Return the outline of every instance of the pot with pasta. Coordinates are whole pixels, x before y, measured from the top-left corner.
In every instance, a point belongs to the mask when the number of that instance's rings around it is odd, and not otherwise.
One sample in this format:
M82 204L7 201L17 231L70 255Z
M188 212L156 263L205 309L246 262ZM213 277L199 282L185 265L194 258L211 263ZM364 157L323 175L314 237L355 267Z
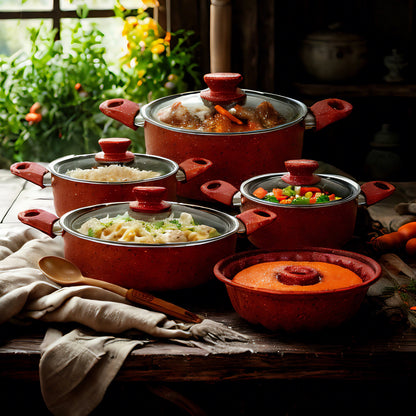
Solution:
M165 186L168 190L167 199L177 201L177 183L192 181L196 177L203 174L212 166L212 162L207 159L196 157L185 160L179 164L167 158L131 152L127 150L131 143L129 138L107 138L98 140L102 151L95 154L69 155L58 159L50 163L48 167L36 162L17 162L10 167L10 171L15 175L21 177L42 187L52 187L55 211L59 215L80 207L108 202L128 201L134 198L133 187L146 185L153 186Z
M167 188L145 186L132 189L137 200L126 202L116 202L79 208L68 212L59 218L55 214L39 209L26 210L18 215L20 221L42 231L52 237L63 236L65 257L76 264L85 276L144 291L163 291L190 288L205 283L213 277L213 267L218 260L235 252L237 236L249 234L261 227L265 227L275 219L276 215L267 210L253 209L235 217L217 210L196 205L166 201Z

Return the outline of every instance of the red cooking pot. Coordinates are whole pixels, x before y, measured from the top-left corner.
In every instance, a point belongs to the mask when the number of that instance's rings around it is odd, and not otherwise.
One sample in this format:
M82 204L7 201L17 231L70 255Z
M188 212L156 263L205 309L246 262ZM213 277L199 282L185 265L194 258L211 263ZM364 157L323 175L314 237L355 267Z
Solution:
M351 104L338 99L329 99L317 102L308 109L306 105L292 98L249 90L241 90L237 86L242 79L241 74L225 73L206 74L204 78L209 88L199 92L192 92L161 98L143 106L124 99L112 99L102 103L99 108L103 113L123 123L133 129L144 127L146 153L165 157L177 162L202 155L212 161L214 166L191 183L178 183L178 194L185 197L206 200L200 193L199 188L205 182L213 179L224 178L236 187L249 178L266 173L283 171L284 161L301 157L305 128L319 130L331 123L347 116L352 110ZM228 117L216 112L216 104L228 110ZM200 120L211 120L208 127L202 128ZM178 112L178 103L183 105ZM271 104L273 110L268 107L265 103Z
M292 251L288 250L275 251L271 250L257 250L232 255L221 260L214 267L215 276L225 285L232 304L238 314L252 324L260 324L272 331L283 330L291 332L308 331L315 331L335 327L349 319L357 312L365 297L369 286L376 282L381 277L381 266L371 258L352 252L327 248L304 248ZM290 291L262 289L247 286L233 281L234 275L249 267L260 263L277 261L314 262L322 262L337 265L356 273L363 281L352 286L329 290L307 290L313 286L303 286L303 290L295 289ZM333 274L330 278L337 279L337 275Z
M249 236L249 240L258 248L283 249L306 247L310 246L340 248L352 238L355 226L358 204L371 205L391 195L395 189L393 185L382 181L367 182L361 186L353 180L339 175L323 174L318 175L313 173L319 165L315 160L298 159L284 162L288 172L267 174L254 177L244 182L240 187L240 191L231 184L222 180L210 181L201 186L202 192L212 199L228 205L241 203L241 212L254 208L270 210L277 215L277 219L267 227L257 231ZM303 195L307 192L315 189L328 196L315 200L309 200ZM288 204L289 200L281 201L277 191L273 192L273 189L285 190L288 197L292 195L292 203ZM259 187L271 194L261 199L254 195ZM365 201L358 201L361 192L365 197ZM340 199L329 200L336 197Z
M212 166L212 162L203 158L191 158L184 161L179 165L173 161L162 157L133 153L127 150L131 142L129 138L108 138L99 140L102 151L96 154L74 155L63 157L52 162L47 168L36 162L19 162L12 165L9 170L15 175L26 179L42 187L52 186L55 211L59 216L69 211L80 207L109 202L129 201L134 198L132 191L135 186L142 185L165 186L168 190L168 200L176 200L177 183L189 181L201 174ZM86 170L105 166L107 165L122 165L142 171L158 172L160 176L144 179L107 180L103 181L80 179L73 178L67 173L77 169ZM49 183L44 181L45 174L51 172L51 179Z
M60 218L53 214L39 209L32 209L19 213L18 217L20 221L42 231L52 237L62 235L64 242L64 256L77 265L85 276L144 291L164 291L191 288L206 282L213 277L213 267L220 259L235 252L237 234L250 233L274 220L275 214L266 210L255 209L238 215L238 219L219 211L194 205L165 201L166 188L146 186L133 188L137 201L109 203L80 208L67 212ZM191 215L194 226L198 224L215 228L216 233L210 238L184 242L178 238L177 227L183 215ZM163 238L170 237L165 243L151 243L135 242L130 238L134 223L131 219L145 221L143 235L149 238L158 232ZM127 217L125 225L116 224L115 229L106 228L103 236L95 234L87 223L87 234L82 233L81 226L89 220L111 227L116 216ZM168 231L161 224L166 220L173 229ZM109 232L117 233L118 240L109 239ZM120 231L124 225L127 233Z

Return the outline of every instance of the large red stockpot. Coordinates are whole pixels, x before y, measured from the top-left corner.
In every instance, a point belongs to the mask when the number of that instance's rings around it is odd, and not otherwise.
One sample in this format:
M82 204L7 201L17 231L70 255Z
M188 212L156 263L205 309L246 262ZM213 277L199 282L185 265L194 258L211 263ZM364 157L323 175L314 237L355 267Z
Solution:
M254 208L270 210L277 215L276 220L268 226L251 234L248 239L258 248L273 249L281 249L298 248L311 246L320 247L341 248L353 237L356 221L358 205L371 205L391 195L396 188L388 182L378 181L367 182L362 185L344 176L328 174L316 174L312 173L319 167L318 161L303 159L285 161L288 172L266 174L251 178L243 183L239 190L229 183L221 180L210 181L201 186L201 190L209 197L226 205L241 204L240 208L242 212ZM270 191L274 188L284 188L290 185L295 186L314 186L342 198L329 202L304 205L289 205L264 200L254 197L253 192L260 187ZM365 195L365 202L361 199Z
M305 128L319 130L331 123L349 115L352 110L351 104L339 99L327 99L316 103L309 108L303 103L294 99L274 94L238 89L237 85L242 79L241 74L225 73L206 74L204 78L209 88L201 91L184 93L158 99L143 106L121 98L108 100L100 104L100 110L106 115L123 123L133 129L144 127L146 153L165 157L177 162L188 158L202 156L212 161L215 166L191 182L178 184L178 194L184 197L206 200L199 190L200 185L212 179L224 178L236 187L240 186L242 182L254 176L266 173L283 171L285 160L302 157L303 140ZM275 127L243 132L209 132L176 127L160 121L158 114L161 110L169 107L174 103L180 102L190 109L211 107L218 103L228 107L241 100L245 102L244 107L254 108L266 100L285 118L285 122Z
M191 288L206 282L213 278L213 267L220 259L235 252L237 234L248 234L259 227L265 226L276 218L271 211L255 209L241 214L237 218L216 210L195 205L165 201L166 187L135 187L133 191L137 201L111 203L79 208L68 212L61 217L40 209L32 209L19 213L18 217L20 221L42 231L52 237L62 235L64 242L64 256L77 265L85 276L144 291L165 291ZM91 217L100 219L127 214L136 219L147 221L155 219L160 220L172 215L176 220L183 212L191 214L196 223L215 227L220 235L205 240L159 244L147 244L107 240L85 235L79 232L80 226Z
M381 277L381 267L376 261L366 256L348 251L326 248L305 248L294 250L256 250L235 254L220 260L214 267L215 276L226 285L227 292L234 308L240 316L253 324L260 324L272 331L282 330L292 332L321 330L335 327L353 317L359 309L366 295L369 286L375 283ZM316 262L323 262L333 264L351 270L361 278L362 282L353 286L331 290L283 291L253 288L234 282L233 279L236 274L246 268L259 263L277 261ZM333 279L337 279L337 275L332 275Z
M48 168L36 162L17 162L10 167L10 172L42 187L51 186L53 192L55 212L60 216L67 212L80 207L109 202L129 201L134 199L133 188L140 185L163 186L168 189L168 200L177 200L177 184L183 182L190 181L212 166L211 161L203 158L191 158L179 164L171 160L162 157L129 152L127 149L132 142L126 138L108 138L98 140L103 151L96 154L71 155L60 158L50 163ZM124 165L142 170L155 171L159 172L161 176L140 180L112 182L114 181L102 182L72 178L67 172L76 169L89 169L110 164ZM45 175L51 173L51 182L46 181Z

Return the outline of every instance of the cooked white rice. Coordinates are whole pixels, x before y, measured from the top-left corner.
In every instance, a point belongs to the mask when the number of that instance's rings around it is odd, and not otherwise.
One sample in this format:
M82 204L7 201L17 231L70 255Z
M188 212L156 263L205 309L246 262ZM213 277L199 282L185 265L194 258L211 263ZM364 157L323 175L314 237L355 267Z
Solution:
M160 172L150 171L124 166L116 165L109 165L95 168L85 169L76 168L76 169L67 171L66 175L76 179L81 179L100 182L122 182L143 180L160 176Z

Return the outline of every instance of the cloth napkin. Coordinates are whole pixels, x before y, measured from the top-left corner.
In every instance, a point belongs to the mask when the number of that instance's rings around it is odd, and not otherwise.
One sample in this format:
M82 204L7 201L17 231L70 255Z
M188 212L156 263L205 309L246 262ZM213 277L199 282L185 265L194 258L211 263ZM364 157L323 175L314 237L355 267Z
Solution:
M165 340L203 349L210 353L242 352L250 351L247 337L220 323L207 319L198 324L191 324L168 319L166 315L145 309L132 304L121 296L100 288L84 285L80 286L62 287L50 281L38 268L38 260L45 255L63 256L63 237L50 238L33 229L26 228L21 231L4 231L0 233L0 323L27 324L36 320L51 323L42 343L39 370L41 390L46 405L53 415L87 416L102 400L108 387L132 350L155 340ZM64 323L75 323L76 328L67 332L58 326L67 327Z

